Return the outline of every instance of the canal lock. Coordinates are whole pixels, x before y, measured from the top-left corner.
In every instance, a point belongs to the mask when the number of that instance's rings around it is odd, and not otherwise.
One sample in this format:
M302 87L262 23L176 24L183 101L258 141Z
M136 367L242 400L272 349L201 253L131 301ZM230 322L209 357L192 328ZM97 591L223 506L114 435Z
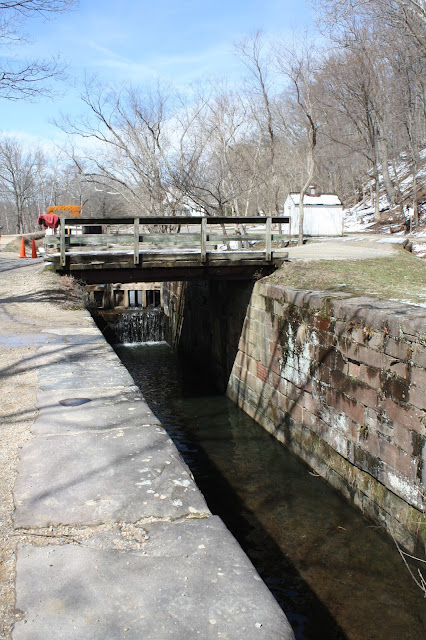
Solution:
M179 326L171 327L162 307L172 304L170 293L163 298L163 289L152 287L147 294L131 288L114 295L115 307L108 292L109 305L103 290L92 297L92 313L102 331L132 375L152 409L171 436L205 496L212 512L220 516L236 538L283 609L293 627L297 640L409 640L422 637L426 621L424 600L403 566L396 550L390 540L292 453L273 438L214 387L224 391L224 379L229 373L252 287L235 287L242 315L234 323L234 349L226 349L206 318L206 337L191 329L191 305L185 310L186 331ZM211 314L205 288L200 286L192 297L192 316L197 305L201 314ZM176 332L183 338L185 358L179 357L178 350L169 346L178 342ZM215 322L219 327L227 310L223 304ZM205 362L213 350L216 362Z

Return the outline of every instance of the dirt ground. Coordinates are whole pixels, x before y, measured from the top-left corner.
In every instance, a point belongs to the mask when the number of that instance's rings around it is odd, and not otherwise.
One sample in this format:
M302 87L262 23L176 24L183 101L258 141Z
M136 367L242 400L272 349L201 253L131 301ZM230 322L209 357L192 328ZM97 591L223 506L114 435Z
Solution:
M41 260L21 259L14 255L2 252L0 256L0 467L0 640L10 640L14 621L21 615L15 608L15 556L18 543L24 539L24 533L15 530L12 519L14 508L13 489L21 447L31 436L31 426L36 417L36 395L38 387L37 367L32 364L38 347L41 343L39 338L43 329L53 324L70 323L76 316L75 308L81 307L80 293L74 289L69 279L64 280L52 273L43 272L44 264Z

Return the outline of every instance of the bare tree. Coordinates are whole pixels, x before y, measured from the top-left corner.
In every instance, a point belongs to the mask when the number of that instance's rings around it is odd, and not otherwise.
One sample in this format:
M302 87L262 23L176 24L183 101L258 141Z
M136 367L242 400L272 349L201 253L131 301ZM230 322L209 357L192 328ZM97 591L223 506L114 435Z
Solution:
M314 8L318 11L319 23L340 40L354 25L367 24L389 28L403 34L413 45L421 50L424 56L426 48L426 0L320 0L314 3Z
M204 87L199 87L195 103L180 113L181 130L185 132L181 139L181 153L176 171L175 183L183 194L199 205L202 210L211 215L239 215L248 213L258 173L257 168L257 158L259 154L259 146L254 143L249 108L239 93L231 90L223 83L217 82Z
M3 56L0 60L0 97L10 100L32 99L42 95L51 95L50 80L63 78L64 70L64 65L58 57L50 60L34 60L19 62ZM0 47L14 48L29 40L23 31L25 22L31 18L40 17L47 19L52 15L68 10L77 3L77 0L1 0L0 5Z
M146 216L170 213L171 205L169 198L174 182L174 171L169 162L175 148L172 143L174 124L174 91L159 86L141 91L130 88L114 88L92 80L86 82L81 98L88 109L88 115L77 120L65 119L59 126L71 136L87 139L84 155L73 149L72 157L82 176L102 188L113 188L123 197L130 209Z
M425 50L426 24L425 1L421 0L323 0L318 4L322 24L337 45L328 56L321 79L326 117L325 131L334 142L364 156L369 165L369 181L374 180L375 188L374 202L376 219L380 217L379 200L383 189L391 208L402 203L403 195L400 190L396 165L404 158L410 157L413 180L413 206L417 220L417 191L416 178L419 166L419 154L425 139L425 85L424 81L426 66Z
M24 233L35 229L38 211L32 211L29 205L35 200L38 189L38 178L44 164L44 158L39 148L29 153L15 138L3 137L0 141L0 190L1 198L13 208L17 233Z
M261 31L257 31L253 36L245 39L235 45L236 53L248 71L248 75L246 79L246 94L249 100L253 122L257 124L260 139L264 148L268 155L268 162L264 169L266 173L265 180L269 192L267 200L267 213L279 215L282 205L280 200L281 188L279 172L277 167L278 157L278 144L279 144L274 115L274 99L276 91L276 85L274 78L273 55L271 49L267 45Z
M285 130L290 133L297 145L303 147L302 173L299 185L299 216L298 243L303 244L304 199L313 180L315 169L318 138L318 132L320 125L320 104L315 91L315 77L318 70L319 61L318 54L313 45L305 42L298 46L287 47L283 44L276 48L276 60L279 71L290 83L288 96L293 107L287 109L287 121L283 119Z

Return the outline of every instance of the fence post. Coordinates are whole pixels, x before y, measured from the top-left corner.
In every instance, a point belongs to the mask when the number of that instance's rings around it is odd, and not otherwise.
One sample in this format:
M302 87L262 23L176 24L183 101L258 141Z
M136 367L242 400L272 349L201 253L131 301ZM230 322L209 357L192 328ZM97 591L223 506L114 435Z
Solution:
M134 218L134 264L139 264L139 218Z
M265 260L270 262L272 253L271 251L271 247L272 225L272 218L267 216L266 220L265 241Z
M65 218L60 218L60 262L62 267L66 266L65 242Z
M208 218L204 217L201 220L201 242L200 253L201 253L200 257L201 263L205 263L207 259L206 243L207 241L207 219Z

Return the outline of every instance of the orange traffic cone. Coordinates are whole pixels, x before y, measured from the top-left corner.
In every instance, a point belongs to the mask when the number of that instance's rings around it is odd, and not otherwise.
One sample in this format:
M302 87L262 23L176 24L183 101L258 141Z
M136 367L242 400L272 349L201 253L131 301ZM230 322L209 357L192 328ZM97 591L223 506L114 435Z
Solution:
M38 257L36 247L35 240L36 239L32 238L32 258L36 258Z
M23 236L21 240L20 258L26 258L25 247L25 241Z

